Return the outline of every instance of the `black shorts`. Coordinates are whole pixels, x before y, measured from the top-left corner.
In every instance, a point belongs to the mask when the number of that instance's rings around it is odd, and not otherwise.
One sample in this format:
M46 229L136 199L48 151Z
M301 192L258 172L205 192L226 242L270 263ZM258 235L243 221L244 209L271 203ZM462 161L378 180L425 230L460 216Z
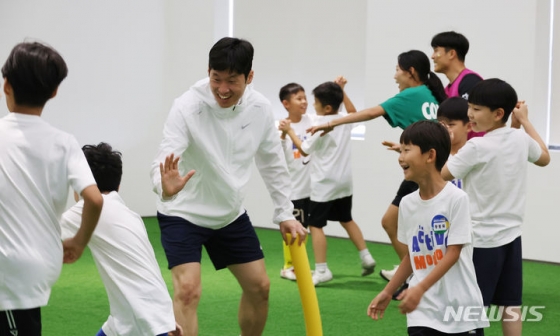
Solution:
M446 335L461 336L484 336L484 328L475 329L470 331L458 333L446 333L427 327L408 327L408 336L442 336Z
M482 293L484 306L488 306L492 304L500 306L520 306L522 303L522 250L521 235L511 242L505 245L493 248L473 248L473 260L475 268L478 285Z
M0 336L11 336L15 335L28 336L40 336L42 327L40 308L33 308L31 309L0 311Z
M328 220L332 221L347 222L352 221L352 217L351 213L352 207L352 195L346 197L326 202L320 202L310 201L309 208L308 225L319 228L325 227Z
M243 214L225 227L215 230L198 226L180 217L164 215L158 212L157 216L161 232L161 240L168 262L169 269L182 264L193 262L201 263L201 256L202 246L204 246L216 270L223 269L230 265L241 264L263 259L264 257L258 238L247 213Z
M307 228L307 224L308 220L307 219L309 215L309 209L310 199L309 197L297 200L292 200L292 202L294 206L293 214L296 220L298 220L303 226Z
M416 182L403 180L398 190L396 195L391 204L396 205L394 206L399 207L402 198L407 195L410 194L418 189L418 186Z

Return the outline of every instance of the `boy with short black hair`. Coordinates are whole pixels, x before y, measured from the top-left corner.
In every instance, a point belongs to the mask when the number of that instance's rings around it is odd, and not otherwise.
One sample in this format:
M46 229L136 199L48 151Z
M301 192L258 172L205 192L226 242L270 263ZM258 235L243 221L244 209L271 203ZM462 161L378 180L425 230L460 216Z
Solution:
M67 66L60 54L50 47L36 42L30 43L26 42L15 45L2 68L3 87L9 114L0 119L0 270L0 335L28 335L35 336L41 334L41 307L47 305L52 286L60 275L62 263L72 263L80 257L97 223L102 206L103 200L84 156L75 137L51 126L40 117L47 101L56 96L59 85L67 75ZM79 227L75 235L61 242L59 219L66 206L70 186L84 198L84 213L78 220Z
M472 260L472 229L469 212L469 202L466 193L444 180L441 175L441 170L449 156L451 145L448 131L443 125L426 120L417 122L406 128L400 138L401 148L399 163L404 173L405 180L416 182L420 189L403 197L399 207L398 232L398 240L407 246L408 251L388 284L372 301L367 310L369 316L375 320L382 318L394 291L413 273L408 289L399 294L401 313L407 313L408 335L469 335L474 334L483 335L483 328L489 325L485 315L481 294L476 282L475 272ZM475 313L457 320L446 318L447 310L457 311L469 306L469 311Z
M316 265L312 278L315 285L332 280L333 276L327 265L327 242L323 229L328 220L339 221L358 250L362 261L362 276L368 275L372 273L376 264L367 247L360 228L354 221L351 214L352 204L352 193L351 154L350 142L352 125L345 125L323 136L317 133L303 141L297 137L288 120L282 120L279 129L287 133L295 145L304 156L312 154L313 158L310 163L311 167L311 191L308 222L311 234ZM317 115L316 124L328 123L339 117L338 110L343 101L344 94L340 85L334 82L326 82L314 88L313 93L315 100L314 105Z
M113 150L108 143L100 143L96 145L87 145L82 148L104 200L104 206L96 229L88 245L107 292L110 308L110 315L96 336L150 336L181 335L180 329L175 322L172 302L147 234L143 219L127 207L118 193L122 175L122 164L121 153ZM63 214L61 222L63 237L71 236L77 231L85 202L81 200Z
M307 228L306 219L308 215L308 210L310 198L310 187L309 164L310 158L303 156L284 131L281 135L281 140L291 178L291 199L294 206L294 217ZM281 88L279 94L280 101L288 113L288 119L298 138L303 142L308 136L305 131L312 126L312 121L308 114L306 114L308 103L304 88L300 84L294 83L289 83ZM288 245L284 241L283 245L284 265L280 272L280 276L285 279L292 280L297 280L292 263L291 253Z
M539 166L545 166L551 161L547 147L527 117L527 105L518 102L516 91L507 83L499 79L488 79L477 84L470 93L468 114L473 130L477 132L486 132L485 136L469 140L461 150L450 159L442 171L442 176L447 180L462 178L471 203L471 212L474 236L474 261L479 286L486 306L491 304L508 307L502 317L502 327L505 335L520 335L522 327L520 309L522 297L522 273L521 228L524 216L527 173L527 160ZM506 122L512 112L525 131L506 127Z
M460 97L451 97L442 102L438 108L437 119L447 127L451 136L451 149L450 156L454 155L464 146L468 139L468 135L471 130L471 128L468 116L468 104L466 100ZM461 179L453 179L451 182L459 188L463 189L463 184Z

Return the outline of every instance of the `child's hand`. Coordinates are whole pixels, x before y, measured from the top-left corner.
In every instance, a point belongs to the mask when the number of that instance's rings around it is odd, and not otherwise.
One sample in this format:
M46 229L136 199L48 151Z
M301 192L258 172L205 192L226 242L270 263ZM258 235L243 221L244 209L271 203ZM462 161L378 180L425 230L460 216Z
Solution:
M518 102L514 110L511 115L511 127L519 129L521 127L521 123L517 117L515 111L515 109L518 109L522 106L520 105L525 105L525 101L523 99L522 101L518 101Z
M512 113L512 127L515 127L515 124L521 125L527 121L528 121L528 108L526 104L522 101L517 104Z
M278 128L281 131L285 133L289 131L291 127L291 121L288 119L284 119L280 121Z
M311 133L312 135L319 131L323 131L321 134L322 137L334 129L334 127L329 124L331 123L326 123L328 124L324 124L316 126L311 127L306 130L307 133Z
M176 328L175 330L168 333L169 336L183 336L183 331L180 325L176 323Z
M402 314L410 313L416 309L424 293L424 291L418 286L413 286L415 287L410 287L402 292L396 299L402 300L398 307Z
M334 82L337 84L344 90L344 88L347 82L347 80L346 78L342 76L339 76L335 78Z
M392 150L397 152L399 153L401 152L401 148L400 144L394 142L388 141L384 141L383 140L382 145L386 146L388 150Z
M382 291L373 299L368 307L367 311L367 315L371 317L374 320L383 319L384 312L388 305L391 301L392 297L388 292Z
M81 256L85 248L85 245L78 243L74 236L64 240L62 244L63 246L63 263L73 263L78 260Z

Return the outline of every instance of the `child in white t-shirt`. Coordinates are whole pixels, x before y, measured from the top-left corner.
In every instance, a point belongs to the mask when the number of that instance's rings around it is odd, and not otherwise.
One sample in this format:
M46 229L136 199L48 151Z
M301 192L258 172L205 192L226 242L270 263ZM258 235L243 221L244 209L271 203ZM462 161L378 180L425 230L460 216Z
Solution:
M140 336L181 335L181 329L175 322L172 302L151 245L143 222L140 216L129 209L118 193L122 172L121 153L112 150L111 146L105 143L94 145L87 145L82 148L104 200L104 204L98 224L88 245L107 292L110 308L110 315L96 336ZM84 204L82 199L63 214L61 222L63 237L72 236L79 226L79 221L84 209Z
M472 260L472 229L469 212L469 202L466 193L442 179L441 170L449 156L451 144L448 131L443 125L430 121L419 121L406 128L400 137L401 149L399 163L404 172L404 180L417 182L418 190L404 197L400 203L398 221L398 240L407 246L408 251L394 275L384 289L372 301L368 308L368 315L375 320L382 318L395 290L413 273L409 288L400 294L399 310L407 315L408 335L427 335L438 334L468 335L472 334L483 335L483 328L489 325L485 312L480 291L477 285L474 267Z
M309 212L307 221L311 234L316 265L312 278L315 285L332 280L333 276L327 265L327 246L326 237L322 228L327 225L327 220L339 221L358 250L362 261L362 275L368 275L372 273L376 264L367 247L360 228L354 221L351 214L353 192L350 153L351 125L345 125L323 136L318 133L308 138L303 142L297 137L288 120L282 120L279 129L287 133L295 145L304 156L312 154L311 167L311 190ZM337 113L344 98L344 93L340 85L334 82L327 82L320 85L313 90L315 100L314 105L317 115L316 124L328 123L341 116Z
M49 46L35 42L26 42L15 45L2 68L3 90L9 114L0 119L0 335L40 335L42 327L41 316L41 307L47 305L53 285L59 277L63 263L72 263L80 257L97 223L102 206L103 200L82 152L75 137L52 126L41 118L45 104L57 94L59 85L65 78L68 71L66 63L59 53ZM76 234L61 242L59 220L66 206L70 187L83 197L86 206L82 216L78 220Z
M474 132L487 132L484 136L471 139L451 158L442 170L442 176L447 180L462 178L465 184L464 189L469 196L474 236L473 244L474 248L473 258L477 275L477 279L486 306L493 304L503 307L502 326L505 335L520 335L522 330L521 311L519 307L522 303L522 272L521 227L524 216L528 161L540 166L545 166L551 161L547 147L527 117L527 107L523 102L519 103L515 90L507 83L499 79L488 79L479 83L471 90L468 100L468 115ZM511 113L525 131L505 126Z
M282 146L284 150L287 165L290 173L291 181L291 194L290 198L294 206L294 217L307 228L306 219L308 215L310 188L309 163L311 158L302 155L299 150L285 132L281 132L281 138ZM280 101L288 113L288 119L297 137L303 142L308 136L305 131L313 125L310 115L306 114L308 103L304 88L300 85L296 83L289 83L281 88L279 94ZM283 245L284 265L280 272L280 276L285 279L292 280L296 280L296 276L293 268L291 254L288 246L284 241Z

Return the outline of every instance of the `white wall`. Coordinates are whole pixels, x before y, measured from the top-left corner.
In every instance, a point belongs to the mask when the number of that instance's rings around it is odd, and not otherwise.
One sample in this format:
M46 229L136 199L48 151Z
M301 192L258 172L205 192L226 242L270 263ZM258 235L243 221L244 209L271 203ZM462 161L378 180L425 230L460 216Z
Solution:
M107 142L123 153L124 170L121 193L131 208L145 215L155 215L155 198L152 193L149 175L150 166L161 137L163 124L173 99L182 93L196 80L206 75L207 51L213 43L213 30L199 28L213 25L214 9L212 1L152 1L146 0L124 1L88 1L54 0L46 2L36 1L0 1L0 58L2 65L14 45L27 39L47 42L61 53L68 65L69 75L61 85L58 96L46 105L43 117L56 126L76 136L80 144ZM4 102L0 103L0 116L8 112Z
M198 79L206 75L208 52L222 26L214 21L226 0L114 1L2 1L0 5L0 62L4 61L13 45L29 37L47 42L61 52L70 67L69 76L59 89L59 96L47 105L44 116L49 122L75 135L81 144L107 141L123 152L125 165L122 193L130 207L144 216L154 216L155 208L149 178L150 165L161 137L162 125L172 101ZM420 49L431 55L430 41L432 36L441 31L454 29L465 34L472 43L466 64L486 77L500 77L511 83L530 106L530 114L542 135L546 129L546 102L549 1L506 0L455 2L444 0L404 1L360 0L342 2L337 0L275 1L235 0L234 36L246 38L255 45L255 86L273 102L278 118L285 115L277 98L278 88L291 81L301 82L309 94L314 87L341 74L349 79L347 90L358 108L375 105L398 93L393 77L397 54L410 49ZM379 223L402 178L395 154L385 150L380 144L383 139L397 140L401 130L390 128L383 119L367 122L366 141L353 141L354 215L367 240L389 242ZM558 203L555 191L560 190L559 167L560 154L553 153L552 164L546 168L530 167L526 223L524 227L524 258L560 262L560 246L554 241L560 230L553 208ZM260 177L255 173L245 204L256 226L271 227L272 206ZM327 234L346 236L337 223L327 226ZM0 116L7 113L4 103L0 103Z

